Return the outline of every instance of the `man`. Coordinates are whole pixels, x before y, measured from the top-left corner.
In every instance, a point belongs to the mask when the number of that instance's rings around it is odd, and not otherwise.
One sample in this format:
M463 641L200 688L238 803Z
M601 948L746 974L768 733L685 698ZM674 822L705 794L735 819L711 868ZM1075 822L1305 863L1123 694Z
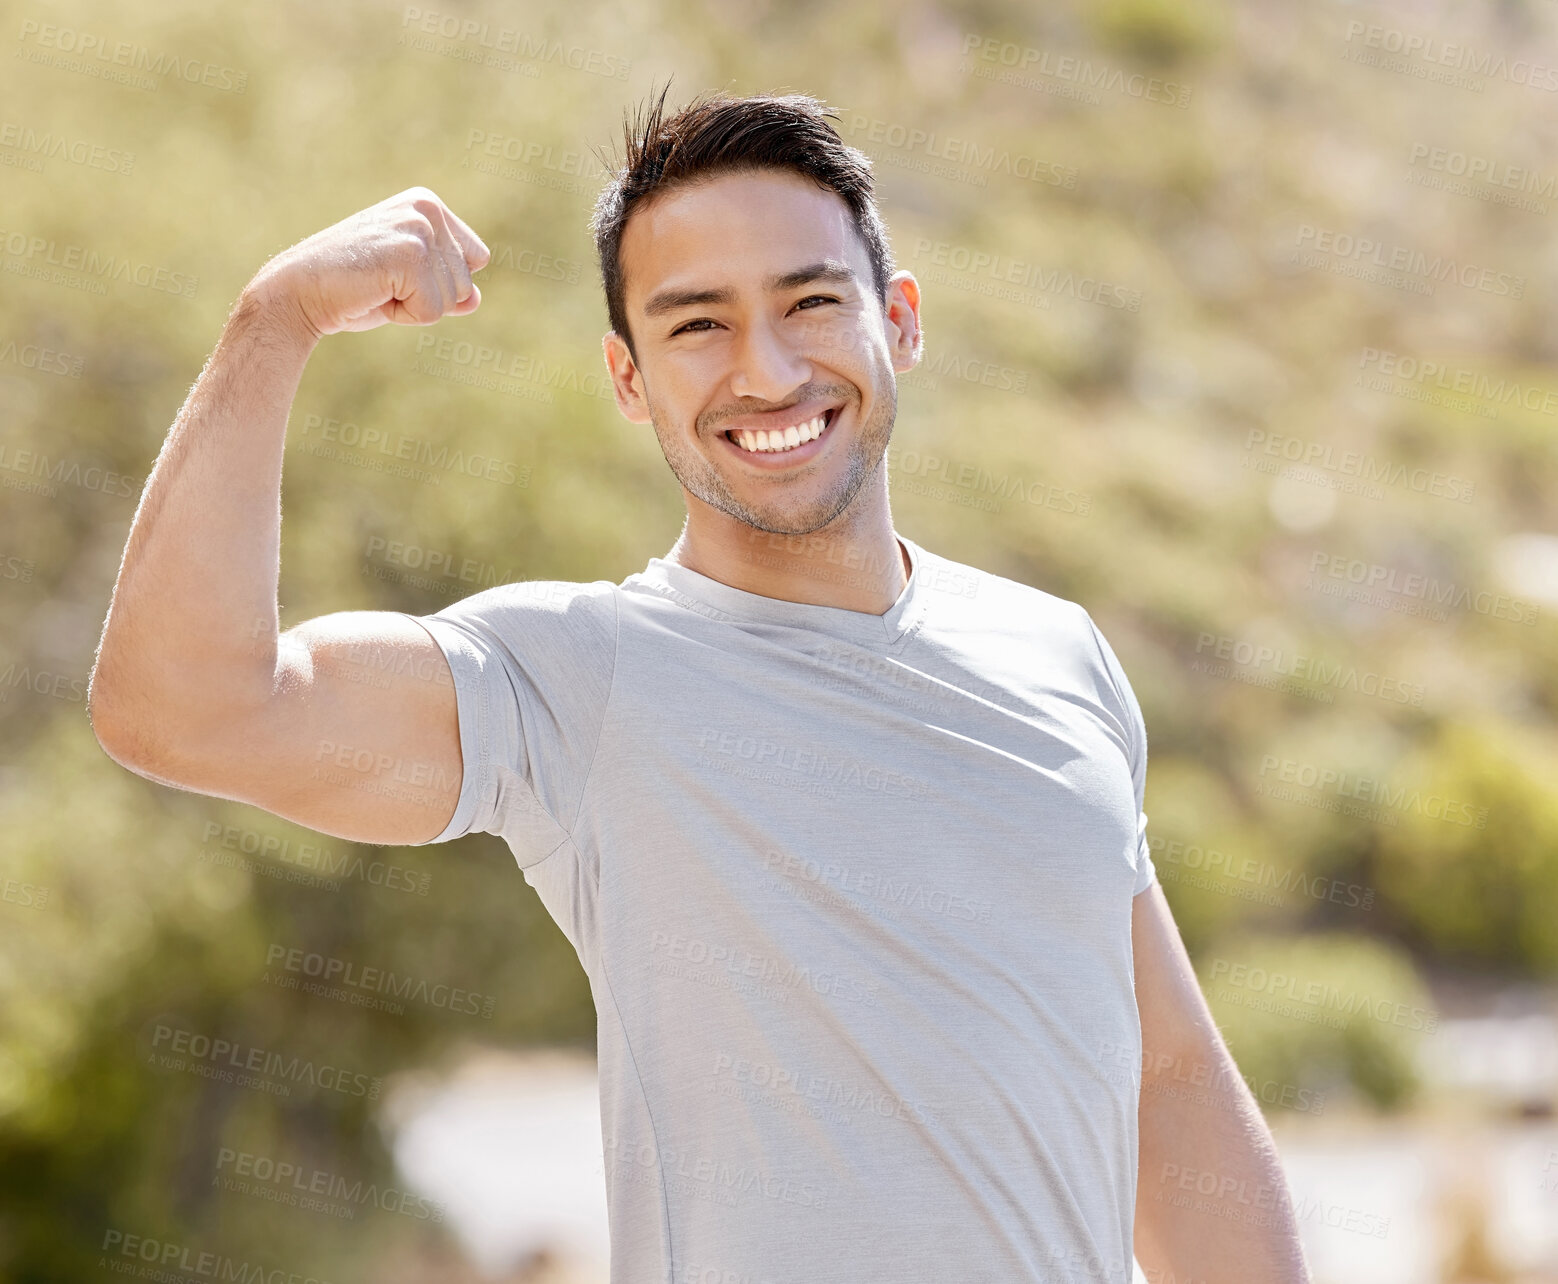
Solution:
M612 328L603 346L622 414L652 427L687 500L687 522L674 548L622 582L501 585L427 616L345 611L278 632L279 487L286 417L307 357L323 335L470 314L488 249L430 190L415 187L299 243L266 264L242 293L152 472L132 527L90 686L92 723L109 755L151 780L248 802L334 835L370 843L437 843L477 830L501 835L587 968L596 1009L614 1282L1128 1281L1134 1247L1151 1279L1287 1284L1307 1277L1272 1139L1212 1023L1152 869L1142 811L1147 745L1139 707L1114 654L1080 605L943 558L893 531L884 455L896 413L896 377L921 351L918 284L893 267L864 155L842 144L815 98L707 96L667 118L663 94L627 136L627 159L600 197L593 222ZM365 656L389 686L359 682ZM1190 1100L1169 1081L1213 1085Z

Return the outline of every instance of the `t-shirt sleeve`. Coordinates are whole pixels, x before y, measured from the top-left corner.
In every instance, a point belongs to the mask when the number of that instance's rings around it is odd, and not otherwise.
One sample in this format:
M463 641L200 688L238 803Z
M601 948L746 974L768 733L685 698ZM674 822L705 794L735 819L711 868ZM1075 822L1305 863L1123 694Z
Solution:
M531 581L498 586L475 594L427 616L407 616L425 627L448 660L455 688L463 768L457 808L445 829L427 843L440 843L477 831L503 835L522 869L546 858L571 836L604 722L616 661L617 627L616 586L606 582Z
M1133 895L1139 895L1157 879L1146 833L1147 815L1144 810L1144 795L1147 760L1147 739L1143 716L1131 686L1122 666L1106 639L1088 614L1087 620L1123 713L1138 818L1136 862L1137 877Z

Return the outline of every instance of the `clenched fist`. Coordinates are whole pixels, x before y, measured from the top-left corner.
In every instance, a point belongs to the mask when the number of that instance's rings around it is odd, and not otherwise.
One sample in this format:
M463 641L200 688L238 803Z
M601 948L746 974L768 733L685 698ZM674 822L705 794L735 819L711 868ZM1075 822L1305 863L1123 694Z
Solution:
M266 263L249 287L281 307L312 340L336 332L369 330L384 324L429 325L448 315L466 315L478 308L481 296L470 275L490 262L490 250L429 188L417 186L385 199L293 245Z

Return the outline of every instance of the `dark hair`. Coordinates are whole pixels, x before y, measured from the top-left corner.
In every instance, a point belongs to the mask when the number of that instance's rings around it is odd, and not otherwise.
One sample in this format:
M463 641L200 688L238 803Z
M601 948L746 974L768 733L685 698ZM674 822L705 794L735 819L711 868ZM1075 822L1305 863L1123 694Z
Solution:
M720 91L708 91L668 119L663 115L669 80L656 101L641 108L633 123L624 116L625 157L621 166L603 161L612 178L598 197L589 226L596 243L611 328L622 337L637 360L625 310L625 283L620 257L621 236L631 214L640 203L680 186L739 171L768 168L793 171L838 194L846 203L869 254L874 287L885 306L888 278L895 269L885 228L876 209L870 157L843 142L825 117L838 115L813 96L796 94L732 97Z

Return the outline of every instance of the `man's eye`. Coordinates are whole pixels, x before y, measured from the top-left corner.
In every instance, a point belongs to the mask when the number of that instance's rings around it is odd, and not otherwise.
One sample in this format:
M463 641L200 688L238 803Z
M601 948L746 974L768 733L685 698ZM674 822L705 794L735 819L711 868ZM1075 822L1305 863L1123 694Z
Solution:
M699 318L677 326L671 333L670 338L684 332L702 332L694 327L711 326L717 324L708 318ZM813 295L807 296L796 303L795 308L800 309L802 305L814 301L837 303L839 300L835 296Z

